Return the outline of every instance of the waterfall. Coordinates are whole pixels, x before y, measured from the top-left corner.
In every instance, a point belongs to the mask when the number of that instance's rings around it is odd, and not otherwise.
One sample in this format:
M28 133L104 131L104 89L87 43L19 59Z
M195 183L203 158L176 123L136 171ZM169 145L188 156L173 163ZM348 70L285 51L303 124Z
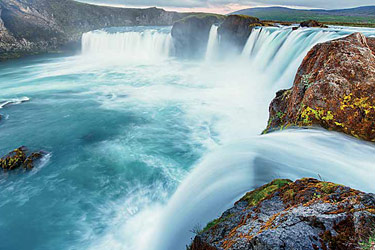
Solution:
M245 193L276 178L286 178L293 179L308 177L321 178L338 183L343 183L354 188L374 193L375 189L373 182L375 175L373 168L375 147L364 142L336 133L327 132L320 130L288 130L286 131L252 138L229 145L206 156L179 187L163 212L161 219L150 245L146 249L161 249L165 250L182 249L191 242L190 238L195 237L191 230L195 228L204 228L207 222L218 217Z
M111 32L104 30L93 31L83 34L82 39L82 54L85 56L99 56L113 60L120 60L130 62L153 62L167 59L173 52L172 38L169 32L164 32L163 30L155 29L146 29L138 31L131 30Z
M252 31L244 48L242 54L242 58L249 60L253 63L253 66L265 72L277 82L275 85L284 88L290 87L297 70L307 52L316 44L339 38L350 33L337 32L334 30L304 29L293 30L289 27L285 28L268 27L266 28L258 28Z
M210 30L209 37L209 38L207 46L206 57L205 55L206 60L212 60L215 56L217 54L218 42L218 26L214 25L213 24Z

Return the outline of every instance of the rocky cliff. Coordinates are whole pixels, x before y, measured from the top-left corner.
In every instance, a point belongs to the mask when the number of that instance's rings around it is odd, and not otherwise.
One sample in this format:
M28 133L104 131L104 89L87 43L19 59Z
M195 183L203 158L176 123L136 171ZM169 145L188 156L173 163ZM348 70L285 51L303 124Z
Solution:
M205 54L207 42L208 42L210 30L213 24L220 25L225 18L225 16L210 14L195 14L186 17L174 23L172 29L171 34L173 38L176 50L176 55L179 57L199 57Z
M241 15L234 15L226 16L207 14L195 14L184 18L173 25L172 32L172 36L174 40L176 48L176 52L178 56L195 58L204 56L206 51L206 45L209 38L209 33L212 26L214 24L218 26L219 45L222 52L238 52L242 50L253 28L259 26L263 26L270 25L260 22L259 18Z
M360 249L360 247L371 247L375 225L375 195L361 192L342 185L307 178L295 181L278 179L255 190L248 193L231 208L223 213L221 217L209 223L195 238L190 247L191 250L245 249L288 249L292 250L341 249Z
M221 45L227 49L231 48L238 51L241 51L245 45L248 38L253 28L259 26L266 26L259 19L254 17L242 15L229 15L225 20L218 29L218 33L221 41Z
M81 3L71 0L2 0L0 3L0 60L18 57L27 54L32 54L59 50L76 43L80 41L82 33L92 30L108 27L118 26L141 25L172 25L174 21L180 19L186 15L174 12L168 12L161 9L154 8L146 9L134 9L118 8L99 6Z
M279 91L270 106L270 116L266 132L291 126L320 126L327 129L342 132L369 141L375 141L375 43L374 39L367 38L358 32L349 36L317 45L308 53L298 71L292 88Z

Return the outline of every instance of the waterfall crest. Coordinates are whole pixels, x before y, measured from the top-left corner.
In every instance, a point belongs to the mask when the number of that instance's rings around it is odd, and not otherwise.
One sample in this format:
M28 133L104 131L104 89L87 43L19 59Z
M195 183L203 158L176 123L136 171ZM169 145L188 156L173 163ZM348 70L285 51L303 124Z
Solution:
M168 33L157 29L148 29L141 31L109 32L104 30L94 31L83 34L82 39L82 54L85 56L95 56L110 57L113 59L119 59L131 62L133 61L138 62L145 62L165 60L171 55L173 54L173 49L172 38L169 32Z

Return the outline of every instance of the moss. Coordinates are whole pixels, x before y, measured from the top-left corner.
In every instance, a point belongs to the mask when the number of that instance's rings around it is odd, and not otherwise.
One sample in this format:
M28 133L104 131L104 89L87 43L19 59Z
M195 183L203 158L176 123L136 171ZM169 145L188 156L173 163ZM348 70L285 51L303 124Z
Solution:
M322 190L325 194L329 194L334 193L338 186L339 187L340 185L334 183L326 182L321 182L317 184L316 187Z
M204 229L203 229L199 232L200 234L205 232L209 230L218 224L234 216L234 214L231 214L227 215L228 216L218 218L210 222L206 225Z
M360 245L361 250L373 250L375 247L375 234L371 236L366 240L359 243Z
M288 184L292 182L290 180L282 179L276 179L270 183L263 186L253 191L246 194L240 201L244 201L248 202L248 206L256 206L268 196L275 192L275 191Z

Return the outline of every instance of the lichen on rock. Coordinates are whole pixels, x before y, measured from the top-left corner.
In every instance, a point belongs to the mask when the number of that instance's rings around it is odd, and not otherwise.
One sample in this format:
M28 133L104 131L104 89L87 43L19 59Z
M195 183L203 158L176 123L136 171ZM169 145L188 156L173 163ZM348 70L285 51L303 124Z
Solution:
M20 168L27 169L29 170L34 168L35 164L47 153L41 151L39 152L34 152L30 154L28 154L28 149L23 146L16 149L9 153L5 156L0 159L0 167L5 171L15 170Z
M327 129L342 132L369 141L375 141L375 56L373 52L374 47L370 47L368 41L372 44L373 40L367 38L358 32L343 38L319 44L312 48L304 59L298 71L291 89L279 91L270 105L270 117L265 133L278 129L293 126L320 126Z
M309 178L294 181L286 180L276 180L248 193L213 223L209 223L210 226L196 236L190 248L194 250L213 249L348 249L357 249L365 242L367 242L375 225L375 195L366 193L341 185Z

